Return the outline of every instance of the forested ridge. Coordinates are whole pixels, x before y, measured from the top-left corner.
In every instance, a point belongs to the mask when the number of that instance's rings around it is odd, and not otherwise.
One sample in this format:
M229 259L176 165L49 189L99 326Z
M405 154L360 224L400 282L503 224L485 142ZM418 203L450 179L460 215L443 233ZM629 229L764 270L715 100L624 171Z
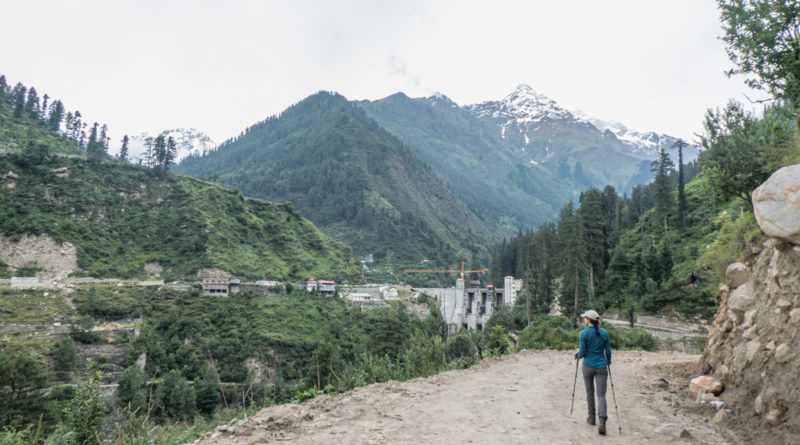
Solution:
M250 127L241 135L220 145L218 149L201 157L189 157L176 167L176 171L203 177L217 178L251 196L278 201L289 201L327 234L348 243L360 255L372 254L382 260L388 257L412 264L427 260L434 264L451 264L487 252L493 235L475 214L435 177L433 173L405 145L366 116L363 111L338 94L320 92L305 99L282 113Z
M21 92L26 88L20 84L12 89L0 87L0 141L4 152L0 159L4 185L0 191L0 233L16 241L26 234L35 235L46 234L58 242L70 242L76 246L81 273L97 277L145 277L144 265L155 262L164 267L166 277L180 278L194 276L200 269L216 267L244 277L260 279L303 279L319 276L358 281L361 277L358 267L351 264L351 249L324 236L288 204L278 204L245 198L240 193L194 179L167 173L171 162L168 153L154 156L150 168L134 165L108 156L104 130L95 136L95 125L85 141L69 127L63 128L53 110L43 116L38 106L30 106L36 112L18 114ZM8 275L12 273L5 264L0 264L0 274ZM153 145L165 149L171 144L165 140Z
M731 102L724 109L708 110L701 139L704 149L696 164L684 165L679 158L676 163L664 152L652 163L653 183L633 188L631 196L619 196L613 187L585 190L576 204L571 202L562 208L558 220L505 241L494 251L492 265L493 281L499 284L509 274L527 279L535 313L548 311L556 296L564 313L575 316L586 306L629 314L663 312L688 316L698 314L708 318L716 311L717 285L724 280L724 266L743 257L748 246L762 234L755 222L750 201L751 191L780 166L797 162L800 151L797 140L797 112L784 101L765 107L761 116L746 111L741 103Z

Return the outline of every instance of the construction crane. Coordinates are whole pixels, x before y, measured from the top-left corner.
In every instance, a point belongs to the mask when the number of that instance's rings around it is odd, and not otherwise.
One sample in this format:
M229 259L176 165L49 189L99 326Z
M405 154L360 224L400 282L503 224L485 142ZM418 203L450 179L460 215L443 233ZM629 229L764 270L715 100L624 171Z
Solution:
M476 270L465 270L465 262L462 261L460 270L446 269L407 269L403 272L410 273L460 273L461 278L463 279L466 273L482 273L490 271L488 268Z

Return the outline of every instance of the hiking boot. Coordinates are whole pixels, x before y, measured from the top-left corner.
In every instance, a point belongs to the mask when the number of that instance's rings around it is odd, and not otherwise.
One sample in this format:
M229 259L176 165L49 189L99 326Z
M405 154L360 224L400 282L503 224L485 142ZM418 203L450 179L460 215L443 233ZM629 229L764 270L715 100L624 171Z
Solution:
M590 425L594 425L596 424L595 417L594 415L589 415L587 418L587 423Z
M600 424L598 430L599 434L601 435L605 435L606 433L606 422L607 418L603 417L600 417Z

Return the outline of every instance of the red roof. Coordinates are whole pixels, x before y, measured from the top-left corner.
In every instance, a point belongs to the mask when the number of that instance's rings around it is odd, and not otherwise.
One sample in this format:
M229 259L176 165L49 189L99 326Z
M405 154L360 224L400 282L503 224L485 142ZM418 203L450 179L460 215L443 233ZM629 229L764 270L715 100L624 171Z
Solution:
M335 281L319 280L318 283L321 284L335 284Z
M459 278L455 281L464 281L464 279L463 278Z
M494 288L494 285L487 285L487 288Z
M510 276L506 276L503 278L510 279L508 278L512 279L515 277L508 275Z

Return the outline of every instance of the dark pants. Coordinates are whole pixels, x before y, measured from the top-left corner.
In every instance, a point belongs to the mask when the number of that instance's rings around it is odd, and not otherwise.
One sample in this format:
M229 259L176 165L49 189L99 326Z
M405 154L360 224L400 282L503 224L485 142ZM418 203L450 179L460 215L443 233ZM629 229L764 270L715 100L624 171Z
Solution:
M586 390L588 406L588 413L590 417L594 417L596 412L594 396L595 392L595 383L596 385L597 395L599 408L597 413L599 418L607 418L606 387L608 372L607 368L595 368L583 366L582 371Z

